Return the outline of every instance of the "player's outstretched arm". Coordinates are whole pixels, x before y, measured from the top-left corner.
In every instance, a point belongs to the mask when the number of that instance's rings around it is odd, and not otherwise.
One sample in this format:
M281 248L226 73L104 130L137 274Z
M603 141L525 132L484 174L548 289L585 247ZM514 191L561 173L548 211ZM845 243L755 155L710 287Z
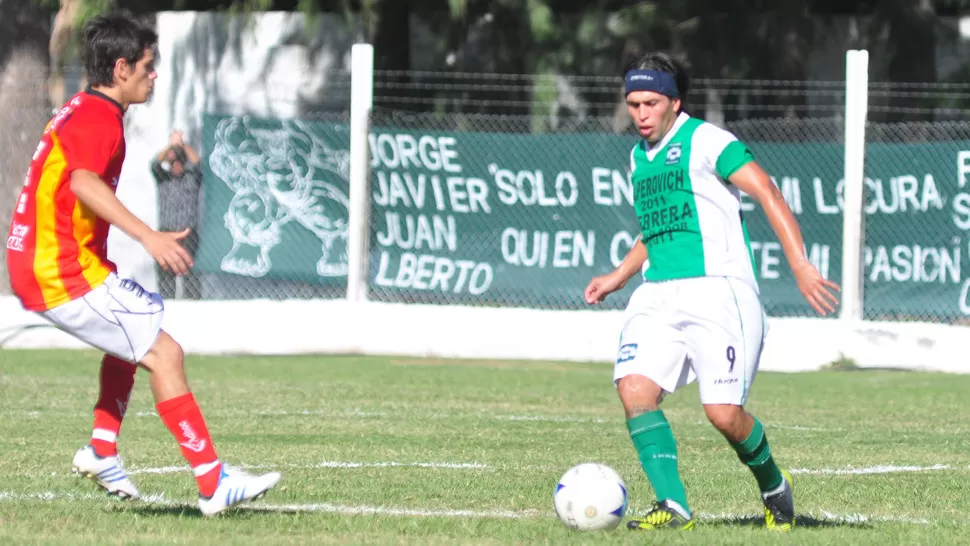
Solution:
M751 161L740 168L729 177L729 181L758 202L762 207L774 231L778 237L801 292L808 302L819 314L824 316L835 311L838 299L829 289L840 290L838 285L824 278L807 258L802 235L798 223L781 193L765 171L756 162Z
M647 258L647 251L639 236L619 266L611 273L593 278L586 288L584 295L585 299L588 304L600 303L611 293L624 287L630 278L641 271L643 265Z
M117 227L142 244L152 257L166 270L181 275L185 274L193 264L191 256L178 242L189 234L190 230L177 233L159 232L152 229L133 214L124 206L104 181L92 171L78 169L71 173L70 188L73 194L99 217L110 224Z

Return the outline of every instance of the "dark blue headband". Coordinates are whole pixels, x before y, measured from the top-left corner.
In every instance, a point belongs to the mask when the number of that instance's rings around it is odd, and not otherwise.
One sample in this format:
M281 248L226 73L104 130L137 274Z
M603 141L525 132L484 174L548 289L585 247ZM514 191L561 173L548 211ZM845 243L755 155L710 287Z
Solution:
M633 69L627 72L625 78L625 93L628 94L635 91L651 91L656 92L671 98L679 98L679 92L674 77L670 73L654 70Z

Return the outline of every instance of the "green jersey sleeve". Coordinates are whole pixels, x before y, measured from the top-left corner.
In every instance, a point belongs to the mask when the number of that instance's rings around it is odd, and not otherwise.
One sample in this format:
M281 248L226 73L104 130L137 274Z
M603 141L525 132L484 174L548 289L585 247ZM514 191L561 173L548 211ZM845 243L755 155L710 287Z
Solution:
M733 140L724 148L716 159L715 170L719 177L726 180L736 171L748 163L754 160L754 155L746 145L738 140Z
M732 133L708 122L704 122L696 130L693 138L695 153L701 154L706 169L725 181L739 169L748 163L755 160L754 155L749 148Z

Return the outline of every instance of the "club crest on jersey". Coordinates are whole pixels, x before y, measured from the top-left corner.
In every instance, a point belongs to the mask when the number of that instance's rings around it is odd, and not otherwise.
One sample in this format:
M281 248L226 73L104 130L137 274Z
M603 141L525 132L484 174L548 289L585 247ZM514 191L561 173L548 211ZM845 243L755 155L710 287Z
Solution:
M668 146L666 157L665 165L675 165L679 163L682 154L681 143L675 143Z

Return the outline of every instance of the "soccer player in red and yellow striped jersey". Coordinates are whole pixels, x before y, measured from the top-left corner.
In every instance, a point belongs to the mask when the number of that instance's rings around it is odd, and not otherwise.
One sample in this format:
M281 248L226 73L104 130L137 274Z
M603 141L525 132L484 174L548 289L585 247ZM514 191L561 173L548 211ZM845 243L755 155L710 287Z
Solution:
M25 184L13 216L13 223L7 243L7 259L12 287L26 309L42 312L79 298L101 285L116 268L107 255L107 237L110 224L99 217L71 191L71 173L81 170L93 173L115 190L120 176L125 153L122 106L108 95L89 89L76 94L48 125L31 162Z
M189 232L157 232L132 214L115 195L125 156L124 115L130 105L148 101L157 75L154 66L157 34L125 13L112 13L93 18L84 28L84 57L90 87L74 96L47 125L30 165L23 190L18 199L5 247L12 288L26 309L38 313L60 329L105 352L100 371L100 396L95 409L91 442L75 453L73 471L91 478L111 495L123 498L139 498L139 492L126 473L117 454L117 440L138 365L148 370L159 416L177 440L198 484L200 508L204 515L215 515L234 505L262 495L277 483L281 474L274 472L255 477L223 465L217 455L200 409L186 382L182 347L161 328L164 306L161 297L144 289L135 281L118 277L115 265L108 259L107 238L110 226L115 226L140 243L164 270L183 275L194 264L180 242Z

